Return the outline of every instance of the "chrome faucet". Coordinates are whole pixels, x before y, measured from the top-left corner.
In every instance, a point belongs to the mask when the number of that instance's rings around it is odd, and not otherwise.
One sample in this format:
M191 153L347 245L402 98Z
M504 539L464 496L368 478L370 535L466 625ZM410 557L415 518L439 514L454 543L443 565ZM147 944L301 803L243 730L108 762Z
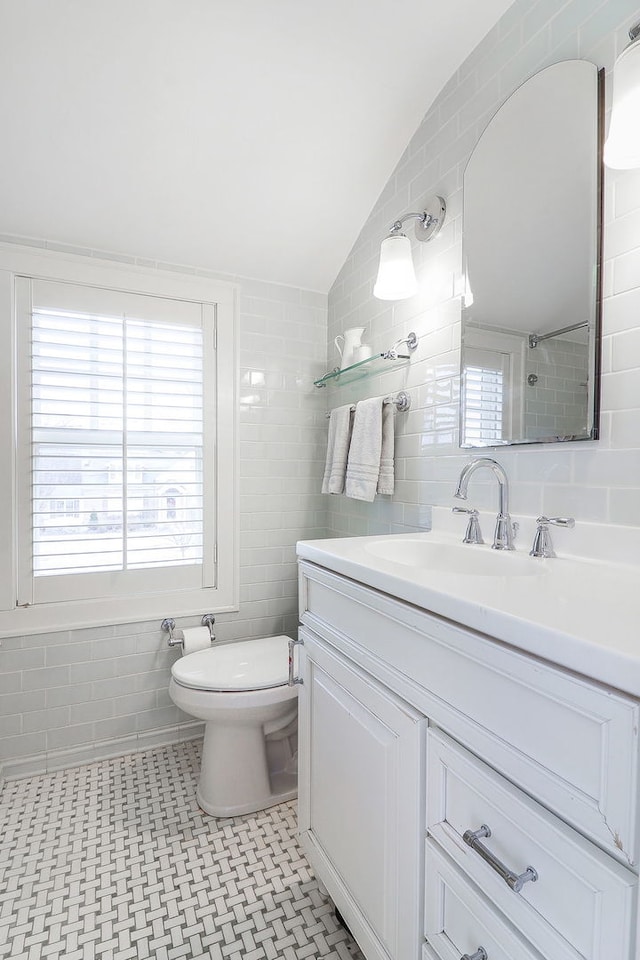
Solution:
M514 525L509 514L509 493L507 476L502 466L496 461L490 458L482 457L473 460L466 464L460 475L454 496L459 499L466 500L468 484L471 477L479 468L489 468L497 479L499 490L499 504L492 548L498 550L513 550Z

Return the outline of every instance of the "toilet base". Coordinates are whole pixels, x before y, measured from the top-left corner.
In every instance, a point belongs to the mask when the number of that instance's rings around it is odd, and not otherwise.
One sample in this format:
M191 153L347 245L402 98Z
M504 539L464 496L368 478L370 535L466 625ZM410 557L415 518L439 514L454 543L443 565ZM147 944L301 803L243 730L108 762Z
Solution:
M215 817L230 817L257 812L279 803L297 798L297 776L289 774L280 774L275 777L276 782L274 785L277 791L281 788L281 792L271 793L261 801L257 807L255 801L228 806L220 806L211 804L202 794L199 785L196 792L196 799L199 806L205 813ZM286 778L291 782L287 785L278 780Z
M270 771L268 761L262 725L230 726L214 722L206 723L200 776L196 793L197 802L203 811L215 817L227 817L256 812L297 796L297 774L284 771Z

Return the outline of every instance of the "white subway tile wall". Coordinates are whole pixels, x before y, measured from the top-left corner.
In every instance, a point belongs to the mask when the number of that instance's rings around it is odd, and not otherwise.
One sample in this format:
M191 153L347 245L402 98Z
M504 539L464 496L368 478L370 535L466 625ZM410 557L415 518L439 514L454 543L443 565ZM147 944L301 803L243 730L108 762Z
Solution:
M367 325L366 340L381 351L413 329L419 336L419 346L410 362L351 384L326 388L328 406L407 388L413 401L410 413L397 415L397 483L394 498L379 498L372 506L340 497L329 498L329 526L333 536L405 532L429 526L430 504L449 505L460 469L472 454L458 449L458 419L462 217L462 176L468 157L488 120L516 87L541 68L564 58L585 58L606 69L607 125L611 98L611 73L615 58L628 42L627 29L640 18L639 0L517 0L446 85L411 140L357 240L330 293L328 338L329 368L336 360L332 340L347 327ZM555 515L565 513L584 520L640 525L640 171L605 171L604 236L603 385L600 441L497 449L492 453L505 467L512 481L513 512ZM380 242L394 220L406 210L417 210L434 193L447 198L447 222L439 238L429 244L412 243L421 292L409 301L386 304L372 298ZM493 508L496 494L490 481L477 478L470 492L476 507Z
M327 439L324 400L312 383L324 370L326 351L327 297L318 293L131 258L130 262L233 281L239 284L240 372L240 613L218 616L215 629L220 642L284 633L294 637L297 629L297 597L296 540L325 536L326 506L319 491ZM5 639L0 645L0 777L32 774L201 735L202 726L179 711L168 697L169 670L179 651L169 648L159 622L172 613L169 601L159 604L157 621ZM0 240L120 260L102 251L69 250L65 245L3 236ZM199 618L182 618L180 626L199 624Z

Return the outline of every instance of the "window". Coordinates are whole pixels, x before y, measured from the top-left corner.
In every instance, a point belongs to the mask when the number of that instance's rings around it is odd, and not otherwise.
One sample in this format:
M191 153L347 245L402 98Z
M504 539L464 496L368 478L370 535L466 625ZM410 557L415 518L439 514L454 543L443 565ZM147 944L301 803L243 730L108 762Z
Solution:
M178 296L172 287L184 288L186 279L159 278L141 285L162 288L151 294L131 277L112 284L80 283L35 275L14 275L17 361L15 397L17 424L13 598L11 618L0 613L0 634L3 620L13 622L24 611L36 623L46 608L62 625L92 622L117 621L231 609L237 606L235 514L235 449L233 312L218 299L201 297L203 292L212 294L210 282L195 282L201 298ZM111 266L107 280L119 272Z

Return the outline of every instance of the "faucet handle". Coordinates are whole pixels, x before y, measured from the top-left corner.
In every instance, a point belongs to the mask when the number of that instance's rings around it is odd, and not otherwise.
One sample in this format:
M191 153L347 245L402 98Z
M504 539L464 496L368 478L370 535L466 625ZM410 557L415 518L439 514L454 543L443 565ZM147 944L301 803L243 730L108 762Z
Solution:
M451 512L459 514L465 514L469 516L469 522L462 543L483 544L484 542L479 523L479 514L477 509L454 506Z
M548 518L543 516L538 518L536 522L539 524L550 524L562 527L571 528L575 527L575 518L562 518L564 517Z
M553 525L566 528L572 528L576 525L574 518L566 518L560 517L550 518L542 516L537 518L536 522L537 526L531 551L529 555L538 558L554 558L556 555L552 543L549 529L549 525Z

